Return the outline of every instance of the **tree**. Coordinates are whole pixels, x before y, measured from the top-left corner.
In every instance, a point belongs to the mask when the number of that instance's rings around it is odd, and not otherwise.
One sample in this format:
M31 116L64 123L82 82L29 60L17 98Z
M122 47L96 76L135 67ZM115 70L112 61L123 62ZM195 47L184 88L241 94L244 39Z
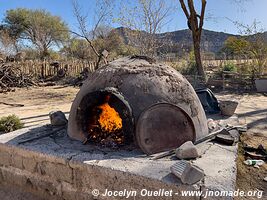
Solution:
M88 19L87 15L84 15L80 6L77 1L73 0L72 2L74 11L74 14L77 20L79 27L78 26L79 32L71 31L74 34L86 40L88 43L92 51L95 55L97 57L97 61L95 69L99 68L100 62L103 60L106 65L107 60L106 56L108 55L104 55L102 50L98 49L93 41L95 39L100 35L98 34L103 34L103 31L105 26L105 22L106 22L111 18L112 14L112 0L101 0L97 1L97 2L94 19ZM91 22L90 24L94 24L91 27L88 23Z
M193 0L187 0L187 8L184 2L184 0L179 0L181 5L181 7L187 19L188 26L192 33L193 43L194 49L194 53L198 74L201 75L206 81L206 76L205 71L203 67L201 59L200 46L201 37L202 29L204 23L204 19L206 4L206 0L201 0L201 11L198 15L195 9L194 2Z
M109 58L112 59L122 55L124 56L134 54L136 53L136 50L132 47L125 44L124 44L123 40L117 32L116 29L114 29L106 35L106 33L102 32L101 33L96 39L91 41L95 48L100 52L107 50L109 53ZM73 38L69 40L61 51L64 54L69 57L91 61L95 58L95 55L88 43L85 39L81 39Z
M49 56L49 49L53 46L60 46L68 37L68 29L66 24L62 21L60 17L51 15L50 13L44 10L34 10L18 8L13 10L8 10L4 19L4 25L5 29L9 31L9 33L12 37L17 39L30 41L40 52L40 57L43 59Z
M1 28L0 31L0 53L4 53L6 55L14 54L18 52L19 52L19 47L17 39L16 39L12 37L11 36L8 31L3 28Z
M64 46L62 50L61 48L61 52L67 56L68 57L70 57L85 60L89 59L91 54L90 48L86 40L84 39L71 38Z
M140 50L140 54L147 55L152 57L156 56L157 51L162 44L162 38L160 42L155 35L161 32L162 28L169 22L168 18L172 10L172 8L166 4L165 0L138 0L136 5L131 6L129 2L125 5L120 8L122 8L120 13L121 17L117 20L122 24L122 26L126 27L131 30L128 31L130 42L134 45Z
M255 59L256 63L254 63L253 68L253 73L257 73L260 74L264 73L267 63L267 44L264 33L264 29L259 27L260 22L259 22L255 20L254 21L251 25L246 25L236 21L232 21L238 28L240 33L248 43L248 52L253 59Z
M226 53L227 56L236 56L247 57L249 53L249 47L250 43L246 40L243 38L238 38L234 36L229 36L226 41L224 43L224 47L223 45L222 51Z
M99 37L93 42L96 44L97 48L103 51L103 50L107 50L109 53L109 58L113 59L121 55L123 56L137 54L136 49L126 44L124 44L124 42L122 38L118 33L116 29L114 29L105 37Z

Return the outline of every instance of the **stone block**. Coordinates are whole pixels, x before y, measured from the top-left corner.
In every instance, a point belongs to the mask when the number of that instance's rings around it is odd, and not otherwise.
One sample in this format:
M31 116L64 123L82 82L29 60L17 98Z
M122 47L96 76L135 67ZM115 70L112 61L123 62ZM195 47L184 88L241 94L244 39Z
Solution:
M68 122L65 115L62 111L53 111L49 113L49 114L51 125L58 126L66 125Z
M40 162L42 163L38 163L37 169L38 173L42 175L46 175L56 180L61 181L65 181L69 183L72 183L73 181L73 174L72 170L69 166L56 163L46 162Z
M26 184L27 180L27 178L23 172L22 174L22 171L16 168L10 166L6 167L0 167L3 179L3 182L13 185L20 185L22 186Z
M3 151L0 151L0 165L9 166L11 166L12 162L12 155L7 152Z
M192 163L182 160L180 161L179 161L171 167L171 172L179 178L182 182L183 183L188 184L192 184L196 183L204 178L204 171L200 168L191 164Z
M12 160L12 164L10 164L14 167L18 168L19 169L23 169L23 164L22 157L21 156L17 154L13 154L12 157L11 162Z
M196 147L192 142L193 141L187 141L178 148L177 148L175 152L177 157L177 158L182 159L191 159L199 157L199 155L198 151Z
M58 195L58 191L57 188L59 184L59 183L55 181L52 179L43 178L36 176L32 176L28 178L27 182L28 186L30 181L31 184L29 185L31 185L35 188L33 189L42 192L46 192L48 196L49 195Z
M23 157L22 160L23 169L27 170L28 171L33 173L36 172L36 168L37 164L36 160L33 158Z

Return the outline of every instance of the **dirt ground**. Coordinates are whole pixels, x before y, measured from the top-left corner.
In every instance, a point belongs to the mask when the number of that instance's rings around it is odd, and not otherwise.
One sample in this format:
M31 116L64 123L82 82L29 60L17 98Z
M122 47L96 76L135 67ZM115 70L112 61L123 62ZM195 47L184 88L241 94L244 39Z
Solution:
M267 150L267 96L260 94L255 94L251 95L247 94L240 95L232 94L226 94L222 93L216 95L218 99L224 100L228 99L237 100L239 101L239 105L236 111L238 115L240 123L243 124L247 124L249 130L241 136L241 140L239 144L239 152L237 162L237 169L238 167L237 176L237 180L236 189L242 190L247 192L250 191L255 191L259 190L264 191L262 199L267 199L267 183L263 180L267 175L267 165L266 163L262 166L259 169L251 166L246 166L243 162L245 159L243 147L246 144L255 148L257 148L261 143ZM239 197L234 200L240 200L244 199L248 200L259 199L256 197Z
M257 148L260 144L264 146L265 149L267 149L267 97L263 95L255 95L251 96L247 96L242 99L241 106L238 108L237 112L239 116L241 121L248 124L249 131L245 134L241 136L241 142L239 146L239 155L237 163L238 169L237 188L241 189L245 191L252 190L260 190L264 191L264 198L267 199L267 183L263 180L267 175L267 165L266 163L258 169L254 167L249 167L244 165L243 162L245 159L243 153L244 153L242 145L246 144L253 147ZM246 199L252 199L251 197Z
M258 169L253 167L247 166L243 164L244 159L242 145L245 143L257 148L260 143L267 149L267 97L260 94L255 94L251 95L247 94L239 95L233 94L221 93L216 95L218 99L235 99L239 101L239 105L236 112L239 117L240 123L244 124L248 124L249 131L241 136L241 141L239 145L239 156L237 162L238 169L237 184L237 189L246 191L253 190L263 190L265 197L262 199L266 198L267 192L267 182L263 181L264 177L267 177L267 164L265 164ZM6 94L0 94L0 117L11 114L15 114L20 117L25 124L25 126L48 123L49 121L48 113L54 110L60 110L68 114L71 104L75 97L79 89L80 88L56 86L50 86L52 87L47 87L24 89L18 89L14 92ZM1 102L12 104L23 104L23 107L16 107L2 104ZM243 198L238 199L254 199L251 197Z
M75 97L79 89L80 88L57 86L53 86L49 87L38 87L36 88L32 87L28 89L24 88L19 88L14 92L9 93L5 94L1 93L0 96L0 117L5 116L11 114L15 114L20 117L25 124L26 127L42 123L48 123L49 119L48 115L50 111L61 110L67 114L70 110L71 104ZM5 105L1 102L12 104L23 104L23 107L17 107L13 106Z

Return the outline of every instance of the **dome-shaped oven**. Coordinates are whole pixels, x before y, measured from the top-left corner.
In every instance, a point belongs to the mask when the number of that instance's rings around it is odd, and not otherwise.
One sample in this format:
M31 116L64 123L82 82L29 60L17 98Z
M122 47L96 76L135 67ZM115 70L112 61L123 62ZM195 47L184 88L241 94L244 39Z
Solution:
M195 141L207 135L208 131L205 114L200 102L194 90L188 81L179 73L174 69L164 64L154 62L153 60L146 57L132 56L134 57L127 57L116 60L100 68L90 75L81 88L72 105L68 125L68 135L72 138L82 141L88 141L110 145L115 144L128 144L133 142L139 146L145 153L150 154L178 147L186 141L190 140Z

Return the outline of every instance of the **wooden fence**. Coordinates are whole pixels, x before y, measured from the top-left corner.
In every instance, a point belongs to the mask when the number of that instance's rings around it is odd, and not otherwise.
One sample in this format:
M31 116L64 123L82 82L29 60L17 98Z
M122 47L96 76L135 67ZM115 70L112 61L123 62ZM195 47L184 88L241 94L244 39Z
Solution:
M45 78L57 75L59 70L64 70L66 75L73 77L77 76L86 69L90 72L94 71L97 62L92 62L80 60L70 60L66 61L58 62L58 67L51 66L52 62L46 61L35 61L29 60L31 61L16 62L12 64L17 65L24 74L28 74L32 76L41 78ZM254 84L255 78L251 74L247 74L235 73L224 72L219 76L215 76L215 73L208 74L208 81L206 84L200 76L189 75L185 75L189 82L195 87L203 87L207 86L225 90L252 90L256 88ZM250 62L249 60L245 60L241 62ZM208 63L211 64L219 64L217 63ZM267 75L263 75L263 77L267 77ZM221 60L217 62L222 62ZM259 78L259 76L256 77Z
M252 59L240 59L238 60L203 60L202 63L203 61L203 66L205 66L207 70L210 68L214 68L224 66L227 64L232 63L230 64L239 65L250 64L256 61Z
M79 74L86 68L90 71L94 71L96 64L96 62L91 62L79 60L66 61L58 62L58 67L52 66L52 62L46 61L35 61L29 60L31 61L16 62L13 64L19 67L21 71L25 74L29 74L36 77L40 77L45 78L57 75L58 71L62 69L65 70L67 76L76 76Z
M267 79L267 74L259 75L245 74L239 73L235 73L224 71L220 76L213 74L208 74L208 80L206 84L201 76L193 75L184 75L194 88L198 88L207 87L215 89L222 90L243 91L253 91L256 89L255 86L255 80L264 78Z

